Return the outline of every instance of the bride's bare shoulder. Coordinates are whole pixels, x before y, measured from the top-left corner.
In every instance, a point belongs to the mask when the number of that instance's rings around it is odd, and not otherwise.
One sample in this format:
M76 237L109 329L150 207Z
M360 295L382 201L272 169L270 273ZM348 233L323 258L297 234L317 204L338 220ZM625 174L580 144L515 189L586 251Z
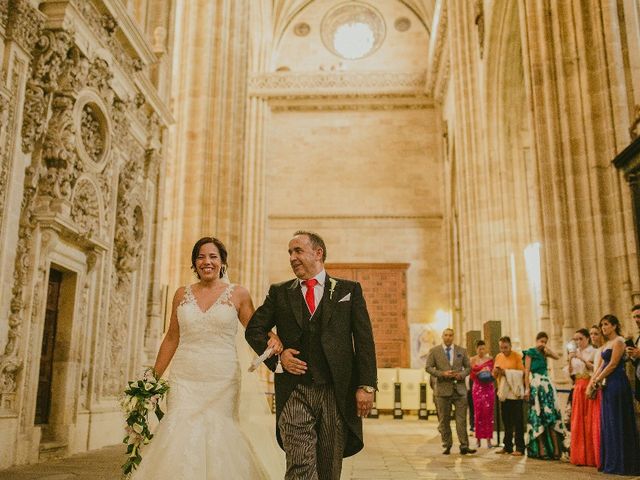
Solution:
M186 291L186 287L184 286L180 286L182 287L177 288L174 294L174 303L178 303L182 301L185 296Z
M240 300L246 298L250 298L250 296L249 292L244 286L237 284L235 284L233 290L233 296Z

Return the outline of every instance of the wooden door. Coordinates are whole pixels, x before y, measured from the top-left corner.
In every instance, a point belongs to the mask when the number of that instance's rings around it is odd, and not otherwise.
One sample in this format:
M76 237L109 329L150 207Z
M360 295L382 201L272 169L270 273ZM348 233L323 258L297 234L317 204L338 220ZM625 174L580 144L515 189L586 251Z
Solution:
M63 274L59 271L52 269L50 271L47 298L42 346L40 361L39 377L35 418L35 425L48 424L51 406L51 398L53 371L54 351L56 340L56 333L60 290Z
M372 324L376 349L377 368L392 368L399 367L408 368L410 364L409 335L407 307L407 295L406 272L409 265L404 263L398 264L336 264L326 264L326 271L332 276L358 281L362 287Z

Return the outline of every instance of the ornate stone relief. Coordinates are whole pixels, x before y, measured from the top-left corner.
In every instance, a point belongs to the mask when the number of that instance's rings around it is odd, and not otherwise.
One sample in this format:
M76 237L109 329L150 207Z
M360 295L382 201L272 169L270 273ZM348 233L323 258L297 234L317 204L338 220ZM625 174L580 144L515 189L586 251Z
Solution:
M7 36L21 46L26 52L30 52L38 37L39 32L43 26L45 19L43 14L33 7L28 0L8 0L8 2L1 2L3 5L0 10L7 9Z
M43 167L40 179L38 194L70 201L72 190L78 175L80 173L75 151L76 141L76 134L73 116L74 99L65 95L55 95L52 106L52 114L44 140L42 154Z
M13 68L12 89L8 98L0 94L0 141L3 141L0 152L0 234L3 229L3 220L8 192L8 182L11 172L13 146L15 141L14 136L15 129L14 127L16 108L16 100L18 96L19 80L26 67L24 63L15 56Z
M100 234L100 214L101 210L97 189L89 179L83 179L78 182L74 191L71 214L80 234L89 237Z
M95 105L89 103L84 105L82 110L81 127L81 137L84 148L90 158L96 163L100 163L105 152L106 136L106 132L104 126L104 121L101 121L100 116L97 112Z
M139 61L137 62L127 53L115 35L118 29L117 21L109 14L99 12L91 2L87 0L72 0L72 3L84 17L92 31L111 52L116 60L128 74L132 74L137 71L141 70L142 66Z
M338 92L351 89L354 93L368 89L374 89L380 91L402 91L408 93L421 93L425 80L425 73L367 72L327 72L325 73L274 73L255 75L249 79L249 91L252 96L283 96L290 95L294 92L303 92L310 94L317 92L329 91Z
M24 111L24 117L22 129L22 148L25 153L32 152L36 144L42 137L46 127L45 123L48 116L48 107L52 96L59 88L58 79L64 68L68 74L72 69L70 65L71 60L68 55L73 43L73 36L67 31L47 31L40 37L34 50L33 59L31 67L32 71L31 79L27 82Z
M25 190L21 209L22 215L20 220L19 231L13 280L12 296L8 321L9 329L7 336L7 341L4 352L0 357L0 406L8 410L14 410L14 403L15 391L17 386L16 377L23 365L23 360L18 349L20 342L23 321L22 314L25 303L23 296L23 290L27 283L29 273L33 267L30 260L29 252L34 226L31 212L30 206L36 190L33 180L34 176L33 168L29 167L27 171L27 177L25 183Z
M107 363L103 371L103 386L102 393L108 396L118 396L124 380L126 363L123 352L129 332L128 316L131 284L131 273L139 269L145 230L145 216L142 195L144 178L143 173L144 158L134 155L123 167L119 176L118 197L116 217L116 228L114 240L114 270L112 276L112 290L109 320L107 326Z
M27 306L31 306L31 311L39 320L41 313L35 307L34 298L26 298L28 280L35 281L34 273L41 268L31 264L35 229L38 221L34 210L42 197L69 203L69 222L74 225L75 231L70 238L79 241L100 235L101 230L107 231L110 216L103 206L112 204L111 179L114 169L110 162L100 171L87 168L108 154L108 132L105 120L108 114L116 127L123 150L136 152L138 169L128 166L123 170L118 200L123 200L124 208L117 216L119 224L113 241L117 267L116 274L123 292L130 293L123 285L128 281L128 273L137 268L142 248L144 218L141 199L126 201L136 185L142 183L145 154L143 148L133 149L126 112L127 104L116 97L110 86L112 76L109 65L100 58L90 61L74 46L73 32L59 30L42 32L33 51L30 78L27 85L22 128L24 152L33 154L32 165L27 169L19 228L9 320L8 342L0 359L0 399L3 405L11 409L17 385L16 376L27 360L20 351L23 317ZM87 87L98 93L108 112L94 102L77 100L87 96L84 92ZM86 158L79 154L79 145L87 152Z

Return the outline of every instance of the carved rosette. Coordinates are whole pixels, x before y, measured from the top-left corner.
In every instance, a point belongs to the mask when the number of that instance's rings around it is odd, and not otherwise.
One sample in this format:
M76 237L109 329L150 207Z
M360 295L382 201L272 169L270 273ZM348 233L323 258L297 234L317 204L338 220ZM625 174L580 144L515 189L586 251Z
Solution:
M77 184L73 196L71 214L72 218L76 224L79 233L84 236L91 237L99 234L101 229L100 226L101 210L97 188L87 179L80 179Z

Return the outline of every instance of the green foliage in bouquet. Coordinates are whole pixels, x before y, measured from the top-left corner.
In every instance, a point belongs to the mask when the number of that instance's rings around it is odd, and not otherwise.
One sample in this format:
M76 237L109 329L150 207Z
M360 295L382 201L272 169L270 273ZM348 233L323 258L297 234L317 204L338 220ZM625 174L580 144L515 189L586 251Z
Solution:
M140 450L141 446L149 443L153 436L149 429L148 418L149 412L154 412L159 421L165 416L160 407L160 403L170 388L167 381L158 377L156 373L152 368L148 368L140 380L129 382L120 403L126 416L126 428L127 435L122 442L127 445L127 460L122 466L124 477L128 478L141 462L142 458Z

